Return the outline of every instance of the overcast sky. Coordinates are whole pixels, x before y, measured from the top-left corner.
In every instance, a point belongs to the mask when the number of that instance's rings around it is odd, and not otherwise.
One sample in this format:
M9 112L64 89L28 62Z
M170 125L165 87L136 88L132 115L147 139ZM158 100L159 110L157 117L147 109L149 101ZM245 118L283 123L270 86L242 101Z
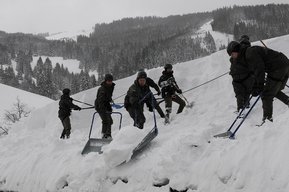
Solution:
M210 11L220 7L236 5L250 5L274 3L289 3L289 0L0 0L0 30L8 32L18 32L33 33L48 32L73 31L84 29L91 29L96 23L111 22L125 17L148 16L166 16L170 15L192 13L197 12Z

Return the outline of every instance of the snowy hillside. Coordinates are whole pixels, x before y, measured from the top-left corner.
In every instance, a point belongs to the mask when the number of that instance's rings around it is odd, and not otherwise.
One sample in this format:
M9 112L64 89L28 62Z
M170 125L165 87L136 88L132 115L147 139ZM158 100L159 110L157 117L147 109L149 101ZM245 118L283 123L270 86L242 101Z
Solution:
M196 33L196 35L192 36L192 38L197 36L201 37L205 37L205 35L207 32L211 32L210 33L214 39L216 46L217 50L219 50L221 46L226 46L232 39L233 41L233 35L231 34L227 34L216 31L213 31L211 24L213 20L210 21L206 23L202 26L200 28Z
M0 112L1 119L0 120L0 125L4 125L4 121L3 119L5 111L6 110L10 111L13 107L13 103L17 103L17 98L19 98L20 102L26 105L29 110L33 111L39 108L41 108L50 103L54 102L54 101L46 97L35 94L25 91L2 84L0 84L1 97L0 101L1 105Z
M77 36L81 35L84 36L88 36L93 32L93 28L89 30L67 31L57 33L49 34L49 36L45 38L48 40L69 40L71 39L75 41L77 40Z
M139 130L131 126L132 121L125 109L117 110L123 113L123 122L122 129L118 131L118 120L115 116L112 135L114 139L112 143L104 148L104 154L91 153L85 156L80 155L87 140L92 115L94 110L73 111L71 118L72 128L71 138L67 140L59 140L62 129L61 121L57 118L58 103L55 102L33 112L28 120L21 124L15 125L8 135L0 138L0 190L47 192L61 191L72 192L80 191L91 192L168 192L170 187L177 190L182 190L204 192L230 192L234 191L251 192L255 191L270 192L284 192L289 191L289 157L287 151L289 132L287 125L289 114L288 107L276 100L274 104L274 123L267 123L261 127L254 126L261 121L262 115L261 102L256 106L237 134L235 140L211 138L216 134L226 131L235 117L234 113L236 106L230 76L226 75L206 85L184 94L189 101L196 101L193 109L185 109L183 113L176 115L177 105L173 104L172 122L168 126L163 125L163 120L157 115L157 123L159 130L159 134L145 151L134 159L125 164L116 167L122 161L128 159L132 148L153 126L152 114L145 109L146 122L144 130ZM175 65L173 69L177 82L184 91L229 71L229 58L225 49L203 58ZM268 47L281 51L289 57L289 35L264 41ZM115 82L114 98L123 95L136 77L132 76ZM97 87L72 96L76 99L93 104ZM148 76L157 81L163 69L157 68L148 71ZM98 117L93 132L93 137L99 137L101 124ZM123 96L114 102L123 102Z

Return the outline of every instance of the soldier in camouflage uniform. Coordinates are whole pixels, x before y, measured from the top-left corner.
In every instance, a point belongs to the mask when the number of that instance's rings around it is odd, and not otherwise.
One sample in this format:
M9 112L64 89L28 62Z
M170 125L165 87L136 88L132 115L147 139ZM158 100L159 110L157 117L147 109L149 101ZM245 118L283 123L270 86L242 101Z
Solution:
M63 93L59 102L59 107L58 116L60 119L64 128L61 135L60 139L65 139L65 135L67 139L70 137L71 129L71 125L69 116L71 115L71 109L77 110L81 110L82 109L78 106L73 104L72 101L73 100L70 96L70 89L66 88L62 91Z
M113 76L110 74L106 74L103 82L102 82L100 87L97 92L97 96L95 102L95 108L96 110L99 114L102 120L102 138L109 139L111 139L112 138L111 133L111 126L113 123L113 121L111 115L112 109L111 104L112 100L112 96L115 84L115 83L111 82L113 81Z
M182 91L178 86L173 75L172 65L170 64L166 64L164 67L164 72L163 70L162 75L160 78L158 82L158 84L161 88L162 96L163 97L165 101L166 113L166 119L168 119L172 109L172 101L173 101L179 104L179 107L177 111L177 114L182 112L184 108L186 105L185 101L179 97L176 93L182 94Z
M153 95L148 94L151 92L148 85L147 86L146 79L147 77L145 73L138 73L137 78L134 82L134 84L130 86L130 87L125 98L125 107L134 121L134 126L138 127L139 129L143 129L144 124L146 120L146 119L143 113L143 109L145 100L152 101L151 96Z
M249 105L248 101L255 81L253 73L249 68L247 62L243 61L243 57L235 58L234 60L231 56L230 61L231 64L230 69L230 76L231 74L233 80L232 83L235 94L235 95L237 102L237 111L239 111L245 107L249 107ZM246 48L251 46L248 35L243 35L240 40L240 43L233 41L231 42L230 46L228 46L227 50L229 55L232 51L235 51L231 49L235 49L241 52L238 54L243 55L245 52Z
M239 59L243 61L241 62L246 62L249 68L253 73L256 81L252 91L252 95L255 96L261 95L263 106L263 116L262 121L268 120L273 121L272 115L273 113L273 98L275 97L287 105L288 105L289 101L289 97L281 91L285 86L288 79L289 71L289 61L287 57L282 53L265 47L255 46L242 48L240 45L238 50L238 44L230 42L231 45L235 44L236 45L231 47L227 53L234 59ZM267 77L265 78L266 74L267 72Z

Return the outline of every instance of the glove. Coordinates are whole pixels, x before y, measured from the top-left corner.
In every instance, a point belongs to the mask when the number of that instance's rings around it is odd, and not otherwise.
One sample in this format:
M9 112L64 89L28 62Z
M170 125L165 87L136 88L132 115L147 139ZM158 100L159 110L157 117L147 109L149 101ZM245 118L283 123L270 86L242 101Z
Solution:
M75 110L79 110L80 112L81 109L78 105L75 109Z
M123 107L123 106L113 103L111 106L116 109L119 109Z
M180 89L179 88L176 92L180 94L182 94L182 90Z

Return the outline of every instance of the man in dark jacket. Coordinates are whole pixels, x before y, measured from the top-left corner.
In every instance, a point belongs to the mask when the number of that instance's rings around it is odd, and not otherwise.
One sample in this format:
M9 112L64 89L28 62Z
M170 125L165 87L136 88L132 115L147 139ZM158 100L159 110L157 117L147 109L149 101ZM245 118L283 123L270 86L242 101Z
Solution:
M281 91L285 86L288 79L289 71L289 61L287 57L283 53L275 51L271 49L263 47L257 46L248 47L244 52L240 46L240 49L236 48L232 48L232 51L228 54L234 59L241 59L248 64L248 66L254 74L256 81L252 91L252 95L255 96L261 95L263 106L263 116L262 121L268 120L273 121L272 115L273 113L273 98L276 97L284 103L288 105L289 101L289 97ZM265 79L265 73L267 73L267 77Z
M144 124L146 120L145 115L144 117L143 111L144 103L146 99L151 100L151 92L146 82L146 78L147 78L146 74L142 73L138 73L137 78L134 82L134 84L130 86L129 90L127 92L125 104L127 106L125 106L131 117L134 121L134 126L138 127L139 129L143 129Z
M154 80L149 77L147 77L147 75L145 71L143 70L139 70L138 75L141 76L141 75L146 76L146 84L150 87L154 88L158 95L162 94L161 93L161 92L158 86L154 81ZM157 103L155 98L153 98L154 104L153 102L154 106L154 107L158 112L161 117L161 118L165 118L165 115L160 107L158 103ZM152 101L148 99L146 99L145 102L147 106L152 113L153 110Z
M176 92L180 94L182 93L182 91L178 86L173 75L172 65L170 64L166 64L164 67L164 72L163 70L162 75L160 78L158 84L161 88L162 96L163 97L165 101L166 113L166 119L169 119L169 114L171 113L172 105L172 101L173 101L179 104L179 107L177 111L177 114L182 112L186 104L184 100L183 100L177 95L174 93Z
M235 95L237 102L237 111L249 106L249 105L248 101L255 81L254 78L253 72L249 69L248 65L244 60L243 62L243 57L241 57L234 59L231 56L230 61L231 64L230 69L230 76L231 74L233 80L232 83L235 94ZM240 55L244 55L246 48L247 48L251 46L248 35L242 35L240 39L240 43L235 41L232 41L229 45L227 51L228 49L228 54L232 52L231 48L233 47L233 48L241 50Z
M77 110L81 110L82 109L78 106L73 104L72 101L73 100L70 96L70 89L66 88L62 91L63 93L59 102L59 107L58 116L60 119L64 128L61 135L60 139L65 139L65 135L67 139L70 137L71 129L71 125L69 116L71 115L71 109Z
M113 123L113 121L111 115L112 109L111 104L112 100L112 96L115 84L114 82L113 84L113 76L110 74L106 74L104 80L101 84L100 88L98 89L97 96L95 102L95 108L96 110L99 114L102 120L102 134L103 134L102 138L109 139L111 139L111 126Z

